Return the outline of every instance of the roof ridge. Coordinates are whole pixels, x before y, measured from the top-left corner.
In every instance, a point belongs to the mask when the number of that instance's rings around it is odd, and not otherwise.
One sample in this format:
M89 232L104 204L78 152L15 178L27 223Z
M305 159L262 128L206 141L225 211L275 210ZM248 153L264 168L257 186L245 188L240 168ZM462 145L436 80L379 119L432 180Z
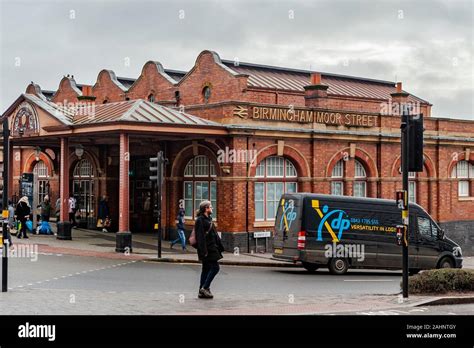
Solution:
M136 99L132 104L128 110L118 119L121 120L129 120L130 115L137 109L144 100L142 99Z
M391 84L395 85L395 82L386 80L375 79L342 74L323 72L314 70L310 70L295 68L290 68L278 66L269 65L253 63L245 62L238 62L237 68L239 66L244 66L252 68L256 68L272 70L277 70L283 72L290 72L304 74L319 73L325 76L330 77L334 77L347 79L364 81L383 84ZM231 60L222 59L223 64L235 65L235 61Z

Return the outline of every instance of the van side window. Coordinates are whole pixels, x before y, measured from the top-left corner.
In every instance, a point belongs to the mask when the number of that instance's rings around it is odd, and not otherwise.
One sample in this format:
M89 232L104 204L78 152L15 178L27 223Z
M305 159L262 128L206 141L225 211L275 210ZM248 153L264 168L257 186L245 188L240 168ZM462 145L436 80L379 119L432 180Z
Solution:
M432 232L433 238L437 238L439 234L439 230L437 226L434 222L431 222L432 228Z
M418 229L421 236L427 238L433 238L431 225L431 221L427 218L423 217L418 217Z

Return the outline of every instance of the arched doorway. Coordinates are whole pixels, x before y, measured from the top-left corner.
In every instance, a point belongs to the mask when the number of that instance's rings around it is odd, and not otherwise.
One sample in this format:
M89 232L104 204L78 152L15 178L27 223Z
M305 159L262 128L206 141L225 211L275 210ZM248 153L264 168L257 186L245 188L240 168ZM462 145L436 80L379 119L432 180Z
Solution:
M87 159L81 159L76 164L73 171L73 178L72 193L77 202L77 209L76 218L78 218L78 223L80 227L87 228L95 228L96 224L95 211L96 202L95 191L95 178L93 164Z
M50 174L48 168L44 162L45 161L39 160L35 165L33 169L34 181L34 200L33 204L38 204L43 201L45 196L50 194L50 187L49 180Z

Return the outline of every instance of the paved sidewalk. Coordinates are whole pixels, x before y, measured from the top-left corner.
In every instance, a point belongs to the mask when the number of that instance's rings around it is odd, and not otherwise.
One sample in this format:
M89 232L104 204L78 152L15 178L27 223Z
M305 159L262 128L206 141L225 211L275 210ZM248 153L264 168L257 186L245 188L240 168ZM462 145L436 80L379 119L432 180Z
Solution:
M188 245L187 251L182 251L180 245L175 245L174 249L170 249L170 241L162 241L162 258L158 260L157 249L157 239L156 235L150 234L133 234L132 241L132 253L127 254L117 253L115 250L115 233L109 233L98 231L82 229L72 229L72 241L58 240L56 236L38 235L29 234L30 238L20 240L13 236L12 237L14 244L36 244L40 253L55 254L62 254L108 258L112 259L145 260L157 262L198 263L198 259L194 248ZM274 260L271 253L256 253L252 254L244 253L233 253L225 252L223 260L219 262L228 265L256 266L275 267L301 267L291 263ZM469 268L474 269L474 257L465 257L463 268ZM54 233L56 230L56 224L51 223Z
M29 234L29 239L18 239L14 236L11 237L14 244L37 245L39 253L54 254L64 254L82 256L88 256L115 259L146 260L160 262L199 263L195 248L188 245L186 251L182 251L181 246L176 244L171 250L169 241L162 241L162 258L158 259L157 245L158 241L156 235L148 234L133 234L132 241L132 253L119 253L115 251L115 233L111 233L75 228L72 232L72 240L58 240L54 235L35 235ZM232 265L255 266L282 267L298 267L297 265L272 259L271 253L260 254L234 253L224 252L224 259L220 261L223 264ZM52 223L53 232L56 232L56 224Z

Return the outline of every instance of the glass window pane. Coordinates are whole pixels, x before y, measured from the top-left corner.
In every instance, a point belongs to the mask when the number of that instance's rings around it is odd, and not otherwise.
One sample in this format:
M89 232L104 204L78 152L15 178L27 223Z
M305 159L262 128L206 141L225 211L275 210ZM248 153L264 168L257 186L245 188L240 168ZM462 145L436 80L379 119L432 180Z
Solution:
M208 176L209 174L209 161L207 157L205 156L198 156L194 158L195 168L195 176Z
M343 177L343 160L341 160L337 162L332 171L332 177Z
M362 181L358 181L354 182L354 190L353 195L356 197L366 197L366 182Z
M210 176L216 176L216 171L215 166L211 161L210 163Z
M279 201L281 197L284 192L284 183L275 183L275 194L274 201Z
M359 161L355 160L355 177L362 178L362 177L364 178L366 177L366 173L365 169L361 163Z
M265 173L265 160L262 160L258 165L256 169L256 177L263 177Z
M255 183L255 200L262 201L263 201L264 195L264 184L262 183Z
M461 161L457 163L457 177L460 178L467 178L468 176L468 162L466 161Z
M290 183L286 183L286 192L290 193L294 193L297 192L297 183L295 182L288 182Z
M213 218L216 219L217 219L217 184L214 180L214 182L210 182L210 200L213 207Z
M469 196L469 181L459 181L459 196L461 196L465 197Z
M331 194L336 195L343 195L343 184L342 182L334 181L331 184Z
M268 158L267 159L267 176L270 177L283 177L284 175L284 157L272 156Z
M297 175L296 169L291 161L287 160L286 161L286 177L296 177Z
M410 181L409 184L409 202L417 203L416 202L416 182L412 181Z
M258 220L263 220L264 218L264 183L255 183L255 219Z
M184 185L184 190L185 210L185 216L190 217L194 216L193 215L193 186L192 182L185 182Z
M191 159L186 166L184 173L184 176L193 176L193 159Z

